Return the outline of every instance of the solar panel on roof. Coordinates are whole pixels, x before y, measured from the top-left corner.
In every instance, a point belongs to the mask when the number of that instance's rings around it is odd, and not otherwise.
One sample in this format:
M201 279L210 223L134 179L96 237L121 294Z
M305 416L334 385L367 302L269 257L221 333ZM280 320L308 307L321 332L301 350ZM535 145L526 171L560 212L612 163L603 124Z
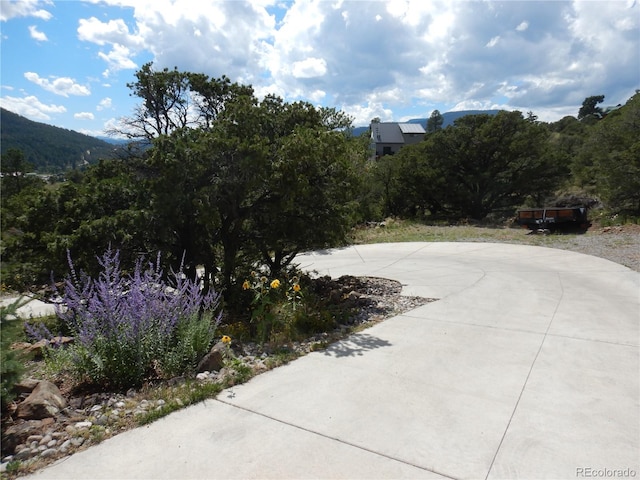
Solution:
M410 133L418 134L422 134L426 133L423 126L419 124L409 123L401 123L399 124L398 124L403 134L412 134Z

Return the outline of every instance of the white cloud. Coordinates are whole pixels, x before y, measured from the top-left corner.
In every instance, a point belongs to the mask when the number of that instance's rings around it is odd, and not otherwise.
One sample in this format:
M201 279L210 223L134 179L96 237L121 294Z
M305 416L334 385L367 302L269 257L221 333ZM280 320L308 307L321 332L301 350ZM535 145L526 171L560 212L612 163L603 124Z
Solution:
M31 38L32 38L38 41L48 41L48 39L45 33L38 31L36 26L33 25L28 27L30 34Z
M503 104L497 104L487 100L486 101L470 100L465 100L458 103L452 107L450 111L480 110L514 110L507 105Z
M39 8L39 4L43 3L47 5L53 5L53 2L48 0L41 2L37 0L32 0L10 1L2 0L2 8L0 8L0 20L5 21L17 17L34 17L47 21L53 16L49 11Z
M96 110L100 111L106 109L108 109L112 107L112 99L109 97L104 97L99 103L96 108Z
M118 44L114 44L112 50L107 54L99 52L99 57L106 61L109 67L102 73L106 78L111 74L120 70L137 68L137 64L130 58L131 54L130 50L125 46Z
M293 76L297 78L311 78L325 75L327 68L326 62L324 59L311 57L301 61L294 62L292 70Z
M381 119L381 121L389 121L400 120L395 118L392 110L385 107L382 104L370 103L360 105L356 104L348 105L342 105L341 108L344 111L349 113L353 118L353 124L357 126L362 125L368 125L372 119L377 117Z
M497 45L500 40L500 36L499 35L494 37L486 44L486 47L490 48L495 46L496 45Z
M130 33L127 25L122 19L110 20L106 23L101 21L94 17L87 19L80 19L77 31L78 37L81 41L87 41L99 45L114 44L118 44L129 47L140 47L143 40L139 37Z
M226 75L238 82L255 84L257 78L262 79L272 47L271 40L276 26L274 17L267 12L265 7L273 1L261 1L241 2L237 1L217 2L201 2L195 9L191 0L151 1L141 4L136 3L135 14L138 32L154 55L156 64L160 67L178 67L185 70L205 72L216 77Z
M74 114L74 118L84 120L93 120L94 118L94 114L90 112L80 112Z
M405 115L404 108L428 116L435 107L441 110L501 106L533 111L541 117L562 111L558 105L575 112L586 95L605 94L612 104L627 100L620 97L638 87L640 6L633 1L624 2L571 0L559 2L510 1L452 2L448 0L340 1L277 0L207 1L194 5L193 0L89 0L104 7L104 15L81 19L77 27L77 39L100 46L99 58L106 63L105 77L124 69L136 69L142 55L153 60L155 69L178 67L181 71L203 72L212 77L228 76L234 81L252 85L259 98L271 92L291 101L300 99L342 108L365 125L375 116L388 120ZM33 78L44 88L54 89L55 79ZM101 102L81 109L85 110L113 108ZM121 16L116 7L131 9L132 17ZM116 86L119 79L115 76L104 80ZM38 3L31 0L32 12Z
M18 114L26 117L32 120L51 120L50 114L57 114L66 112L65 106L50 104L48 105L40 102L38 98L34 96L29 96L21 98L8 96L3 96L0 100L0 104L4 108Z
M309 91L308 96L311 101L312 102L319 103L323 101L327 95L325 91L321 90L316 90L311 92L310 93Z
M90 90L85 86L75 83L74 79L67 77L52 77L53 81L45 78L41 78L37 73L31 72L27 72L23 75L26 79L38 85L44 89L53 93L66 97L70 95L81 96L86 96L91 94Z
M129 28L126 24L123 19L110 20L104 23L95 17L87 19L80 19L77 31L79 40L94 43L101 46L110 45L112 50L107 53L99 52L98 56L107 63L108 67L102 74L106 77L120 70L137 68L137 64L131 59L139 50L143 48L144 40L140 35L130 33ZM153 41L148 44L152 45Z

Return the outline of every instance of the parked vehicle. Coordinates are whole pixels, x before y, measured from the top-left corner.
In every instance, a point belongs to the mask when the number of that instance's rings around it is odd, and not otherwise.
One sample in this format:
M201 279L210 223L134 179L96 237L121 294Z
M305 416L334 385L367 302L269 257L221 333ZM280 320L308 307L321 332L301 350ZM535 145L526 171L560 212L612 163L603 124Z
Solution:
M588 219L587 211L587 207L544 207L546 208L524 209L517 211L517 223L524 228L537 231L579 230L585 231L592 225Z

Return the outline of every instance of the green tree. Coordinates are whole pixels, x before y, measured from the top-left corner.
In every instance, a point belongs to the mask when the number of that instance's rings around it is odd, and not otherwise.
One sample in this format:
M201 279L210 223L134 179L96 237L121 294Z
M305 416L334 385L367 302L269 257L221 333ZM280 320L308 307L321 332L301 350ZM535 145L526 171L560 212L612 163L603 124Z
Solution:
M436 109L432 113L427 121L426 128L427 133L434 133L442 129L444 119L440 111Z
M19 264L32 266L33 282L49 283L51 274L62 275L66 268L66 252L69 248L78 260L78 265L91 273L97 268L96 252L104 251L110 246L123 250L123 261L133 261L138 255L157 252L154 248L148 215L142 206L148 197L145 193L144 184L135 175L130 163L113 160L105 160L88 169L79 182L67 182L56 187L30 191L28 196L20 195L21 214L12 219L9 231L14 233L5 241L6 255L4 259L16 268Z
M136 107L133 116L121 119L121 126L109 132L124 135L133 139L144 139L149 141L161 135L167 135L174 131L188 126L192 121L190 114L190 109L192 102L189 92L188 74L179 71L175 67L172 71L166 68L160 71L154 70L151 62L143 65L141 69L135 73L136 81L126 85L132 91L132 95L142 99L142 103Z
M354 193L357 189L356 158L363 155L356 142L351 142L340 132L320 131L316 128L296 128L279 141L280 147L273 168L269 184L270 196L268 201L258 203L251 218L249 230L256 233L248 238L261 254L263 262L269 266L272 275L278 275L301 251L333 246L344 242L347 231L351 227L355 208Z
M545 126L527 121L520 112L501 111L496 115L468 115L457 120L453 126L429 136L420 144L404 148L396 155L402 162L402 174L410 183L408 196L415 208L428 210L432 213L441 212L451 215L482 219L495 210L512 208L520 204L527 195L547 193L553 190L562 177L560 167L554 164L554 158L548 150L548 132Z
M20 380L25 370L24 364L25 360L20 353L20 351L11 349L11 343L23 340L23 325L24 321L18 318L16 312L18 308L29 302L21 298L6 306L0 306L0 402L2 413L4 414L7 406L17 395L15 386Z
M221 247L219 260L223 285L229 286L238 275L238 270L258 263L267 264L274 274L290 263L299 251L320 245L324 246L344 234L350 213L341 201L350 198L352 189L346 188L353 177L348 167L353 142L337 129L348 128L351 122L344 113L330 109L318 109L303 101L289 104L277 97L268 96L260 103L252 97L241 96L229 103L211 130L202 134L196 146L201 156L212 169L209 185L205 186L216 223L215 238Z
M247 270L266 264L276 273L286 267L300 250L339 243L355 218L354 197L362 192L358 169L365 157L363 141L349 137L350 117L331 108L317 108L306 102L287 103L272 95L259 102L253 95L250 87L177 70L154 72L148 64L136 74L137 81L130 85L135 95L141 95L142 105L128 121L131 130L152 144L143 154L103 162L90 168L78 180L32 198L18 224L22 233L11 249L12 259L38 258L43 271L60 270L69 248L79 267L91 273L96 271L95 253L111 248L120 250L123 266L130 266L137 256L162 251L166 267L183 266L191 276L199 265L205 268L205 282L216 281L220 289L231 289Z
M12 195L20 193L26 182L25 177L27 173L33 170L33 166L28 163L22 150L12 148L2 155L0 166L0 170L2 174L3 182L2 196L5 198Z
M21 150L10 148L2 157L0 164L2 175L0 179L0 222L3 241L3 246L6 247L6 242L12 243L10 238L18 233L15 229L15 222L25 211L25 206L31 197L44 188L45 182L37 176L25 175L32 169Z
M599 196L613 210L629 210L640 214L640 93L635 93L625 105L609 114L601 121L590 127L586 134L583 145L572 166L578 184Z
M347 138L342 132L351 126L351 119L342 112L327 108L316 108L306 102L286 103L280 98L268 95L261 103L253 96L253 88L232 83L225 77L215 79L187 72L154 72L148 64L135 75L138 81L130 85L135 95L142 96L144 115L129 119L154 142L143 163L145 172L153 237L175 262L183 255L188 269L204 265L207 279L214 276L224 287L230 287L244 266L265 262L275 271L287 265L299 250L318 244L325 245L336 237L336 232L345 233L346 209L341 209L340 200L351 194L352 189L340 190L335 185L347 186L350 182L345 158L354 153ZM171 118L187 118L181 113L186 101L172 101L176 96L189 97L193 121L179 124ZM161 105L162 115L150 116L148 105ZM161 119L149 126L145 123L149 117ZM295 162L306 167L301 170L293 169ZM140 86L155 85L153 89Z
M230 79L223 75L221 78L213 79L203 74L188 73L187 75L192 96L197 116L196 122L199 127L205 130L209 130L224 110L227 103L240 96L245 96L249 97L253 95L253 87L232 83Z
M585 98L580 109L579 110L577 118L580 120L589 117L599 117L602 113L602 109L596 105L603 102L605 97L604 95L598 95L596 96L592 96Z

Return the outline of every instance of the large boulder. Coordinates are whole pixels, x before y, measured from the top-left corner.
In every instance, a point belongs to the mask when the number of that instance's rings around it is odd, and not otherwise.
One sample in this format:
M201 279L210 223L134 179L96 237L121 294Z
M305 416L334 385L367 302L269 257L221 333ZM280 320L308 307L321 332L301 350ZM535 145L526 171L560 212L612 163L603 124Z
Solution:
M43 380L41 380L26 399L19 404L16 413L17 417L28 420L37 420L54 416L66 407L66 401L59 390L53 383Z

